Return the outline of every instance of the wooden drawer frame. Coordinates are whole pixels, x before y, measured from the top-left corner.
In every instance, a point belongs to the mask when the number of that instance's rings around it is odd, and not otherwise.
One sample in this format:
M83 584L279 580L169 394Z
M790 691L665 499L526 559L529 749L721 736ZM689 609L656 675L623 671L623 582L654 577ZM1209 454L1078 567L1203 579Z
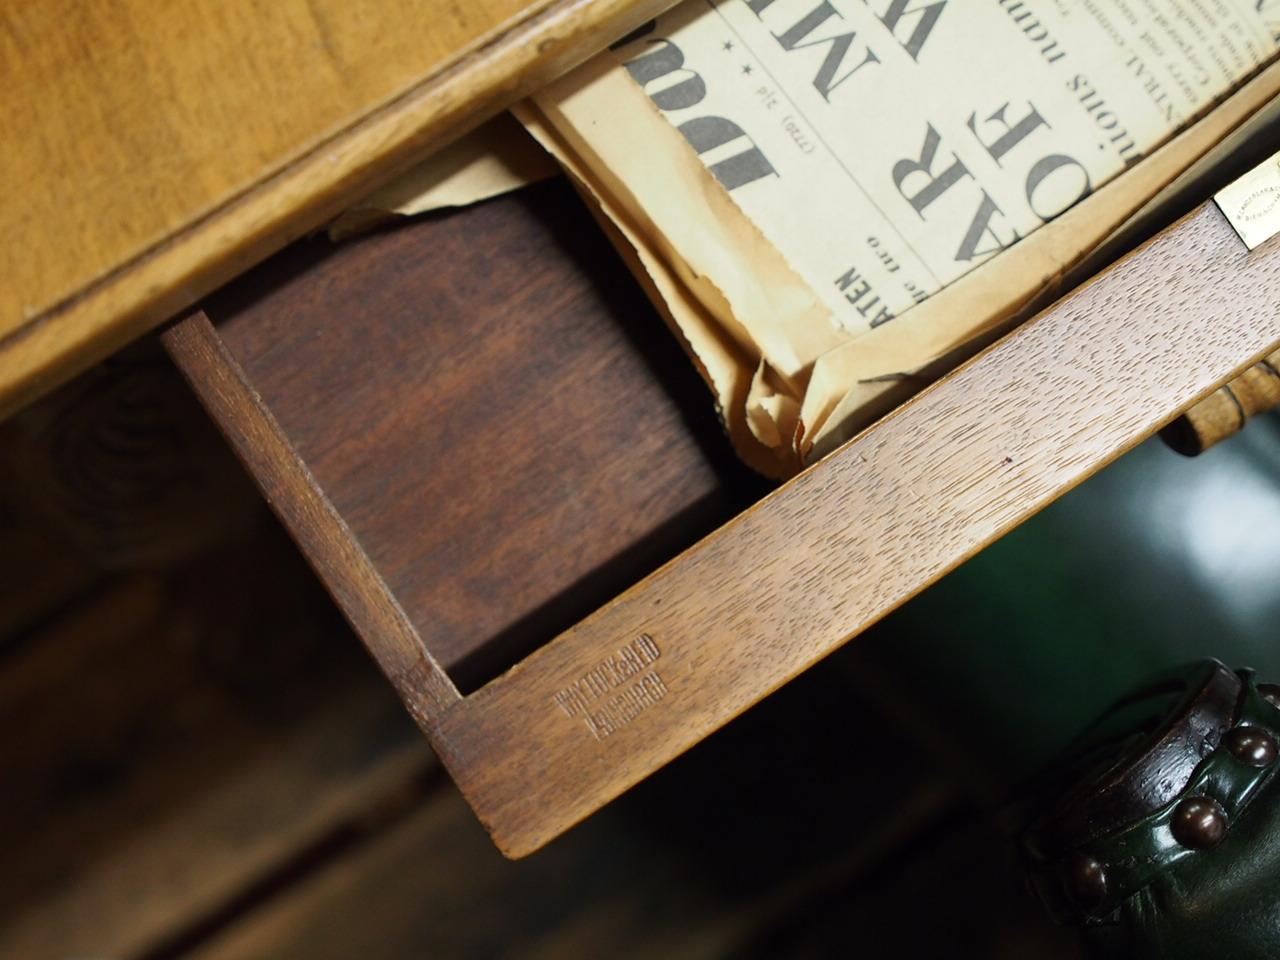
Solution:
M167 346L403 699L500 849L511 857L532 852L733 718L1155 431L1185 409L1280 345L1280 253L1275 240L1248 254L1216 207L1208 203L1160 235L480 689L464 697L441 669L204 314L198 312L165 332Z

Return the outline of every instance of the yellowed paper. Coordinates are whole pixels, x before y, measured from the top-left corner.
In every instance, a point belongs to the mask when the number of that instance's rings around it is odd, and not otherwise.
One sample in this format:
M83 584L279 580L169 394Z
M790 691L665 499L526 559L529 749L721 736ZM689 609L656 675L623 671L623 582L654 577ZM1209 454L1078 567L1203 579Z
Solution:
M552 176L558 172L557 164L529 136L509 114L503 113L432 156L343 213L329 225L329 239L339 241L395 219L417 215L439 209L464 206L497 196Z
M1122 0L1024 0L904 4L878 0L689 0L611 54L624 73L699 156L703 164L827 306L833 326L857 334L886 323L1067 210L1191 121L1275 55L1277 44L1252 0L1221 0L1211 8L1195 0L1153 0L1142 6ZM636 112L615 101L613 110L587 116L579 127L594 145L620 133Z
M996 329L1058 291L1062 278L1082 259L1109 241L1114 233L1136 217L1152 214L1157 200L1171 201L1178 178L1246 122L1274 116L1280 91L1280 65L1273 65L1206 117L1023 242L964 277L901 318L896 329L883 327L820 359L802 416L810 427L813 457L824 455L902 399L968 354L962 349L989 329ZM925 369L945 357L951 360L930 374Z
M782 376L793 381L804 376L816 357L845 339L825 322L827 311L789 265L776 245L770 242L724 191L711 181L690 147L648 101L627 75L603 59L594 60L533 98L544 116L618 205L630 216L694 295L736 338L762 353ZM594 135L603 117L624 116L626 121L611 125L607 135ZM666 161L659 177L653 175L655 156Z
M775 461L786 471L833 445L1014 319L1187 168L1277 92L1280 78L1271 70L1225 104L1208 109L1277 53L1276 25L1245 0L1223 0L1211 7L1188 0L1151 0L1138 7L1116 0L1038 0L904 4L850 0L690 0L534 98L536 110L564 159L633 246L668 315L690 342L728 338L733 350L699 358L734 440L778 449Z

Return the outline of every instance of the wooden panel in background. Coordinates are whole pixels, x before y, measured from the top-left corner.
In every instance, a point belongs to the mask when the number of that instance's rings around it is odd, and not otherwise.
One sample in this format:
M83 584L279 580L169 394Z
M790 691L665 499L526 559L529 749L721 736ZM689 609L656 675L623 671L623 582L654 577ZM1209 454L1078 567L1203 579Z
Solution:
M140 957L184 937L304 851L325 842L386 798L420 781L436 762L391 692L369 664L281 532L264 516L264 529L162 573L118 575L19 641L0 663L0 760L7 788L0 792L0 842L5 852L0 894L0 957Z
M12 411L335 213L419 157L600 48L665 5L664 0L400 0L299 0L166 3L155 0L54 0L38 3L8 0L0 4L0 78L7 106L0 124L0 182L8 188L0 223L7 245L0 261L7 281L0 293L0 415Z
M0 572L0 763L4 785L0 792L0 957L142 957L182 940L314 848L328 848L385 802L439 769L394 695L372 666L154 340L117 356L0 426Z
M256 492L153 338L122 352L0 425L0 611L0 649L116 573L177 562L234 536L262 516Z
M41 621L44 616L71 600L96 580L98 573L90 562L71 551L64 537L49 529L41 516L30 510L28 498L13 496L10 478L0 476L0 582L3 586L4 602L0 604L0 654L6 643Z
M930 956L1074 958L1072 933L1039 919L1033 899L1023 894L1015 866L999 854L1004 841L962 797L932 754L906 732L912 700L900 700L884 713L848 689L844 674L822 670L811 674L579 829L521 863L504 862L447 782L411 813L341 861L315 872L220 931L192 954L199 960L305 957L309 960L496 957L524 960L591 958L694 960ZM850 673L862 669L861 647L846 659ZM924 903L930 922L917 922Z

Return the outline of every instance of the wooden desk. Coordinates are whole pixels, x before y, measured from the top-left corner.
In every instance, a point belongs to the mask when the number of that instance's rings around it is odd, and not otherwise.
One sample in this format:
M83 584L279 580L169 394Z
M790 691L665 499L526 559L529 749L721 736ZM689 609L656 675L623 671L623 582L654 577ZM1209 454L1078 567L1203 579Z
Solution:
M0 416L6 415L321 223L418 158L427 147L438 147L670 4L665 0L389 0L280 0L267 4L246 0L195 3L5 0L0 6L0 84L6 92L0 170L7 198L0 206L0 232L7 240L0 308Z
M589 224L563 231L564 199L507 201L384 236L333 256L302 248L223 292L168 335L168 344L503 849L515 856L535 849L769 693L1244 368L1280 342L1274 258L1236 256L1231 235L1211 210L1121 269L1136 280L1125 303L1094 290L1056 308L772 496L735 516L762 491L730 462L705 418L691 429L678 398L692 380L665 336ZM489 0L440 16L441 4L248 4L172 8L136 2L126 6L10 4L1 43L9 89L21 92L3 168L21 200L6 207L12 287L0 306L0 406L12 407L256 262L402 166L664 5L650 0ZM1162 306L1134 323L1133 309L1173 288L1196 312ZM572 621L643 574L650 575L575 627Z

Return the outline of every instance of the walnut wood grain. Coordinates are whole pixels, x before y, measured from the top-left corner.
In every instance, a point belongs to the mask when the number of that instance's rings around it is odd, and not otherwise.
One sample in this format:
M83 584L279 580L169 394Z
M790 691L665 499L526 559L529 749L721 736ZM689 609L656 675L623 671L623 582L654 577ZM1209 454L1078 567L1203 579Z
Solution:
M570 225L561 183L376 237L329 254L297 250L208 302L217 326L198 316L166 335L180 363L405 699L496 843L512 857L533 851L683 751L1112 460L1280 343L1280 263L1271 244L1249 255L1214 207L1200 210L937 385L480 688L458 696L445 676L511 630L492 631L541 596L584 602L594 591L580 573L658 525L705 531L709 513L687 525L691 505L723 497L724 472L701 461L665 391L653 389L666 364L635 364L635 347L661 334L631 283L594 236ZM362 620L361 603L399 611ZM617 320L646 332L619 342ZM418 675L402 669L406 658L430 668ZM549 526L542 514L568 506ZM485 626L468 636L468 616Z
M238 364L216 336L206 317L200 312L166 333L166 342L186 368L195 367L208 372L208 376L190 380L199 398L220 423L235 423L229 439L313 563L353 627L370 646L385 673L420 723L460 698L455 687L424 646L396 600L306 466L294 450L268 409L261 405Z
M466 689L486 680L736 513L762 485L733 457L698 377L566 183L559 181L451 214L439 215L337 247L320 238L296 245L206 301L213 328L197 317L166 334L167 343L276 506L358 626L389 671L400 671L418 642ZM349 541L388 604L401 610L414 639L401 642L355 608L366 588L350 582ZM297 509L304 486L327 505L319 512Z
M0 794L0 842L5 852L4 882L0 884L0 958L109 957L126 960L179 955L165 946L179 942L278 871L438 769L427 747L380 675L372 668L287 537L259 505L256 528L180 563L114 576L19 637L0 662L0 753L7 786Z
M435 745L500 848L515 857L532 851L701 739L1159 428L1177 413L1280 345L1280 262L1274 243L1248 255L1216 208L1207 205L766 499L438 718ZM650 655L631 658L659 676L614 712L613 730L599 739L580 714L557 707L574 684L611 686L606 663L637 638ZM634 679L598 699L582 693L590 713L637 683Z
M666 5L666 0L388 0L278 0L267 5L253 0L190 3L4 0L0 5L0 78L7 106L0 124L0 180L10 188L0 212L6 282L0 294L0 416L15 409L309 229L422 156L588 55Z

